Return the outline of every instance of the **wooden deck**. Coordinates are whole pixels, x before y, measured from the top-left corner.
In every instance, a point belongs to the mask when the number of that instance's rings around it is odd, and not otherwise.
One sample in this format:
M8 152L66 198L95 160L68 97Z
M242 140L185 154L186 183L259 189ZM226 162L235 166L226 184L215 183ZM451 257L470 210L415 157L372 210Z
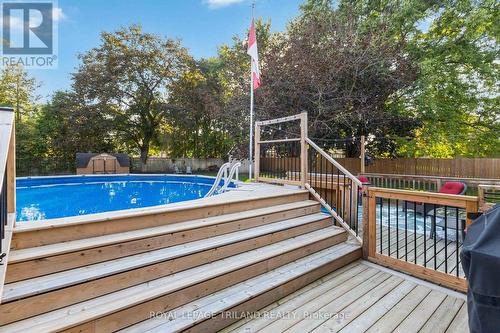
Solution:
M381 254L437 270L457 277L457 267L458 269L458 277L464 277L464 273L462 267L459 254L463 243L449 240L446 241L438 236L430 238L428 233L425 237L423 233L415 233L411 230L397 229L391 226L390 230L385 226L382 227L382 243L380 240L380 226L377 226L377 234L376 251Z
M430 332L434 333L445 332L468 332L468 321L465 295L450 291L401 274L390 271L362 261L358 261L332 273L252 315L245 318L223 330L222 332L372 332Z

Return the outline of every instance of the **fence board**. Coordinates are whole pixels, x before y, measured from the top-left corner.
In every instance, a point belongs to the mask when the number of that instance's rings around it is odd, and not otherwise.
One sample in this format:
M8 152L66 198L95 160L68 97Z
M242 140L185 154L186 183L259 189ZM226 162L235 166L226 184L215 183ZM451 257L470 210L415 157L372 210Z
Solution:
M500 159L496 158L469 158L447 159L417 158L398 158L396 159L375 159L372 164L366 166L366 173L396 174L409 175L421 175L446 177L469 178L500 179ZM352 173L356 174L361 172L360 158L337 158L336 160L345 167Z

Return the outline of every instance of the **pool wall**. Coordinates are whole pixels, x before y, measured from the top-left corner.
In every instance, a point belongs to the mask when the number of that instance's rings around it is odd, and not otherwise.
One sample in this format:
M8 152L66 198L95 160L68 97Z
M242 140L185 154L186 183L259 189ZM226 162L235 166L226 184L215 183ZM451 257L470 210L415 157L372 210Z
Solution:
M16 179L18 199L16 220L23 223L32 222L38 223L42 221L113 212L141 209L152 209L156 207L187 201L198 200L203 198L215 181L215 177L193 175L145 174L131 174L127 175L78 175L47 177L25 177ZM233 180L229 185L230 188L236 188L236 184ZM220 180L219 186L223 185L224 181Z
M77 175L29 177L20 177L16 178L16 187L20 188L24 187L35 186L70 184L75 182L82 183L109 182L132 181L161 181L184 182L194 182L202 184L212 185L215 181L215 177L196 175L157 174L128 174L126 175ZM228 186L235 189L236 185L234 181ZM223 185L224 181L220 180L219 186Z

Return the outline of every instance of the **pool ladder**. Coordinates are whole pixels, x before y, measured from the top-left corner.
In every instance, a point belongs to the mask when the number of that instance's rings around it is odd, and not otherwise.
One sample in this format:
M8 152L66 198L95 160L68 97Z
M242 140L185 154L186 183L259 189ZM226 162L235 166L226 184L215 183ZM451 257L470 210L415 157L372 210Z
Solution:
M215 181L208 193L204 197L209 197L216 194L224 193L227 189L234 177L236 176L235 180L238 180L239 169L241 166L241 161L235 161L231 162L228 162L222 165L218 173ZM224 177L224 182L223 186L219 188L220 181L222 180L222 177Z

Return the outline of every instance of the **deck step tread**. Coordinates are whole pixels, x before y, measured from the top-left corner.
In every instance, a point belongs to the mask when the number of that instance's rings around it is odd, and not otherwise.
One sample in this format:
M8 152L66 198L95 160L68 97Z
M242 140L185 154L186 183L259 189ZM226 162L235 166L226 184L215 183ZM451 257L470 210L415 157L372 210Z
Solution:
M340 231L338 227L333 226L326 228L269 245L227 258L179 272L168 276L144 283L86 301L3 326L3 332L57 331L70 328L74 326L133 306L203 282L283 254L336 236Z
M330 218L328 214L320 213L309 215L268 224L253 228L182 244L121 258L60 272L11 283L5 285L2 301L5 303L54 290L123 272L184 256L235 243L309 224ZM340 228L336 228L339 234L345 232Z
M256 296L286 283L313 270L359 249L359 245L349 244L344 242L295 261L279 268L232 286L170 311L166 314L141 322L120 331L122 333L159 332L180 332L204 320L208 317L212 317L222 313Z
M304 208L318 205L318 202L311 200L302 201L234 213L193 220L149 228L118 233L59 243L11 251L9 259L9 263L15 263L82 250L109 245L146 238L193 229L200 228L243 219L260 216L264 216L269 214L287 211L287 210Z

